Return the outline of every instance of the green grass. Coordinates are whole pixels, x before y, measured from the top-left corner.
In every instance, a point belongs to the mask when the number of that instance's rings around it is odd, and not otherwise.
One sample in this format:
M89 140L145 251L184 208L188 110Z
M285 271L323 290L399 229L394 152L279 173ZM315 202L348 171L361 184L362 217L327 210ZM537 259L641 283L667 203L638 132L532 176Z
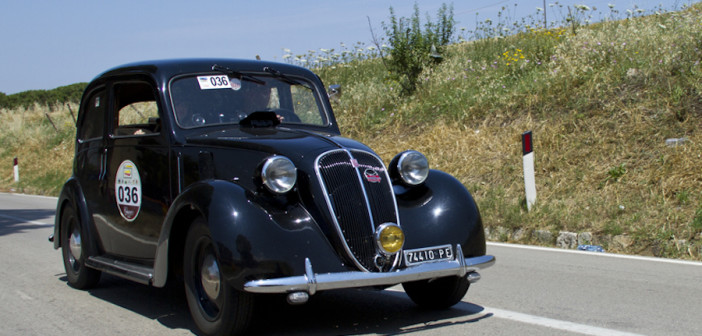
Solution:
M486 226L493 228L585 232L593 232L593 240L610 251L702 260L702 133L702 7L698 4L677 12L624 14L623 18L592 24L584 22L591 12L579 12L577 25L566 22L545 29L524 21L508 26L517 34L499 36L506 23L483 24L477 32L464 32L466 38L482 36L480 40L452 44L440 65L423 73L418 91L412 96L400 96L400 86L389 78L376 49L360 45L291 56L285 59L312 67L327 84L341 84L342 98L333 105L343 134L371 145L387 163L398 152L411 148L425 152L433 167L449 172L467 186L477 200ZM54 130L44 116L46 108L0 110L0 122L7 126L0 135L0 188L55 195L62 180L70 175L74 128L67 108L49 112L59 131ZM530 213L525 208L520 136L526 130L533 130L538 201ZM11 159L19 155L23 181L18 187L12 180ZM611 238L623 234L632 240L631 246L621 248ZM664 144L667 138L687 138L685 144L673 147ZM504 233L500 239L512 239Z

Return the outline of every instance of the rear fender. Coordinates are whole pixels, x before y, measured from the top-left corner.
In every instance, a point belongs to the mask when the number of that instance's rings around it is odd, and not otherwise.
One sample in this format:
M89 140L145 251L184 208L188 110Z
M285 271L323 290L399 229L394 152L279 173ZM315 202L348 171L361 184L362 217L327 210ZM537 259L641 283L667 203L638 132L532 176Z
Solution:
M53 244L55 249L61 248L61 225L62 227L61 219L65 210L70 207L78 217L82 227L84 230L82 239L82 243L88 256L92 256L99 255L99 245L97 232L86 202L82 189L77 179L71 177L65 183L58 197L54 228L54 237Z

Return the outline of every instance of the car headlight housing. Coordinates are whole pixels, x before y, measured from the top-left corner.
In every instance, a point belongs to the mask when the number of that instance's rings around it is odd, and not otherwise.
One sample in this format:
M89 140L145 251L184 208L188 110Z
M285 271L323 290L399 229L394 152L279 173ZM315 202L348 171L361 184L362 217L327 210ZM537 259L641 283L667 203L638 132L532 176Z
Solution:
M413 150L409 150L399 154L392 160L391 165L392 172L404 183L411 186L419 185L425 181L429 173L429 167L427 158L419 152Z
M392 223L386 223L379 226L376 230L376 240L382 252L387 255L391 255L395 254L401 250L404 244L405 239L403 230L401 229L399 225Z
M282 156L273 156L266 160L262 167L261 174L263 184L271 191L278 194L282 194L291 190L295 185L297 177L297 171L295 166L289 158Z

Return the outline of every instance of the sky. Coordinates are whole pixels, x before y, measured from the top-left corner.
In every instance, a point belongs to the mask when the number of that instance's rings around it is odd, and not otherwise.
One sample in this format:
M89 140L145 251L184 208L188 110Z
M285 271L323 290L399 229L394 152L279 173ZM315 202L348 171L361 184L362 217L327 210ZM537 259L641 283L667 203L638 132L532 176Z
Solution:
M30 90L45 90L81 82L88 82L104 71L119 65L136 61L194 57L218 57L252 59L259 55L262 59L282 62L285 48L296 54L304 54L311 50L339 48L341 43L350 46L358 42L371 46L369 22L377 36L383 37L382 21L389 21L389 8L393 7L397 17L411 17L415 1L403 0L312 1L308 0L214 0L210 1L158 0L124 0L116 1L94 0L1 0L0 5L0 92L10 94ZM434 19L442 3L453 4L456 28L474 29L476 20L496 19L499 11L515 19L536 14L538 8L546 8L549 20L563 17L565 10L552 5L557 1L531 0L483 0L477 1L417 0L423 22L427 13ZM563 6L582 4L597 8L597 12L609 13L609 4L621 12L638 7L648 11L657 8L678 9L694 0L559 0Z

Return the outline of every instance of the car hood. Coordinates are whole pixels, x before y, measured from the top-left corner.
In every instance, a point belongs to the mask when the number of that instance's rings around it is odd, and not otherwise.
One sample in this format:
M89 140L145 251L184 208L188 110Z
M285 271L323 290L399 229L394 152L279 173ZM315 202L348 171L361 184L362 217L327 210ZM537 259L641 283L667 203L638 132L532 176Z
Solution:
M192 135L186 137L187 144L201 146L250 150L265 153L283 155L288 157L294 161L300 161L306 158L315 157L324 152L336 149L355 149L373 152L369 147L359 142L333 134L296 129L279 127L262 129L254 128L237 128L211 131Z

